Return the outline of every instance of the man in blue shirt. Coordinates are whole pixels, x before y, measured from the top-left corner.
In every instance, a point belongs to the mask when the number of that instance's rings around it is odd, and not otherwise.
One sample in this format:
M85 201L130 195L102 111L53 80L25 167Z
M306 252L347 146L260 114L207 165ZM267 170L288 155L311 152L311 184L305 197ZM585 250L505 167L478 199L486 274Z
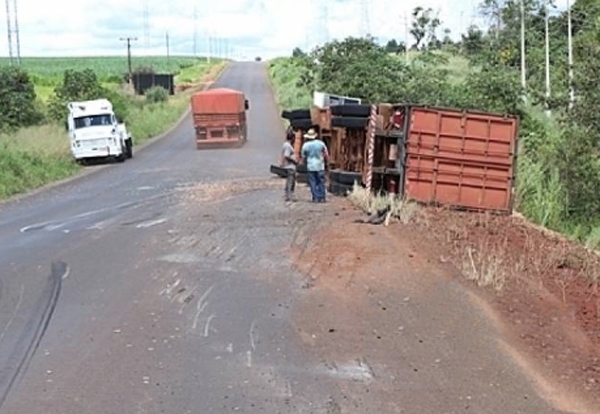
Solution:
M312 195L312 201L319 203L326 201L325 176L325 168L328 158L328 151L326 146L323 141L317 139L317 132L312 128L304 135L305 141L301 149L302 159L306 161L308 182Z

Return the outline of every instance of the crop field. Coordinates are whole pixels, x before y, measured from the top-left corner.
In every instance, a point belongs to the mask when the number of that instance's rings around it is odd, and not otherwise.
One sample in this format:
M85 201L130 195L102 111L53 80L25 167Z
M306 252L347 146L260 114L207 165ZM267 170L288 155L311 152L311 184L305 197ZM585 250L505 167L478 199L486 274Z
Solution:
M27 71L34 82L36 93L42 101L47 101L54 89L61 81L65 70L71 69L75 70L92 69L96 74L103 85L110 87L120 84L128 70L127 57L113 56L101 57L29 57L21 58L21 67ZM175 73L175 83L189 83L199 78L208 69L208 64L204 58L173 56L169 57L163 56L144 56L138 57L132 56L132 69L152 67L158 73ZM10 65L7 58L0 58L0 66ZM211 64L220 60L211 59Z
M105 57L29 57L21 58L21 67L27 71L37 80L56 81L61 78L65 70L71 69L78 70L89 68L95 71L100 80L107 81L121 79L128 72L127 56L107 56ZM134 70L139 67L153 67L156 72L178 74L182 69L206 60L192 57L182 57L174 56L170 57L150 56L132 56L132 66ZM9 61L5 58L0 58L0 66L8 65Z

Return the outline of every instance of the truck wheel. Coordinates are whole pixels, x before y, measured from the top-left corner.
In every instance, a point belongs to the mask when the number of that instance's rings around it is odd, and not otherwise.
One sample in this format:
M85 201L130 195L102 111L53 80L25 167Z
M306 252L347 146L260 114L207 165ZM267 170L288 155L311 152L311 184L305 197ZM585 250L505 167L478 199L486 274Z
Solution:
M369 117L371 112L371 106L364 104L356 105L358 104L348 104L344 105L337 105L331 106L331 113L333 116L352 117Z
M126 151L127 151L126 147L121 146L121 153L118 155L114 157L115 161L119 163L121 163L125 161L127 157L127 155Z
M340 184L349 186L353 186L356 181L360 186L362 183L362 173L340 170L330 170L330 179L334 182Z
M352 192L353 188L352 186L331 182L328 187L328 192L336 196L346 197L348 194Z
M304 119L292 119L290 122L290 126L291 124L292 128L299 129L308 129L314 126L314 125L311 118L306 118Z
M129 159L133 158L133 149L132 140L130 137L126 142L126 155L127 159Z
M310 109L297 109L293 110L286 110L282 111L281 116L282 118L290 120L302 119L311 118L311 116Z
M343 127L351 129L361 129L366 128L369 122L369 118L363 117L333 117L330 124L334 127Z

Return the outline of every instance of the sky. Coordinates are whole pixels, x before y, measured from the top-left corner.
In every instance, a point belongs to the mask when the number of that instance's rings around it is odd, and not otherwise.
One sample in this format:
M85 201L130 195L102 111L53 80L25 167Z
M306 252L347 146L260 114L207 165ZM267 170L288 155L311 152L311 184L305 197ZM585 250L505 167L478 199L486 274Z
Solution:
M93 56L126 54L126 44L119 39L126 37L138 37L132 44L132 54L137 55L167 55L167 32L170 55L205 55L210 51L212 55L244 60L260 56L265 59L290 55L295 46L305 50L325 40L342 39L348 36L360 36L367 31L383 43L392 38L404 41L406 34L405 15L410 20L410 12L415 6L430 7L439 13L444 28L450 28L453 38L458 38L471 23L484 23L477 13L478 0L301 0L105 0L88 0L66 1L58 8L57 2L45 0L17 0L21 56ZM0 22L0 56L8 56L7 21L5 11ZM144 29L144 10L146 4L148 12L148 37ZM558 5L562 7L567 0L557 0ZM365 4L368 11L365 24Z

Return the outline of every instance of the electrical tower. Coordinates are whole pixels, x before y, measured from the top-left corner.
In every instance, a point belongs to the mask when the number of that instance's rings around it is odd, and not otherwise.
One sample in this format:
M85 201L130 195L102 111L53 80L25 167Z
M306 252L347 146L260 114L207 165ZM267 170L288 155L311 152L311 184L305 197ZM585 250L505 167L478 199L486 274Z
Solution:
M5 0L6 5L7 25L7 32L8 44L10 63L20 65L20 49L19 28L18 23L17 0L9 0Z
M144 43L144 47L146 51L146 53L148 53L150 46L150 36L149 13L149 9L148 0L143 0L143 21Z
M197 6L194 6L194 12L193 16L194 20L193 35L193 56L197 58L197 39L198 35L197 24Z
M367 37L370 33L370 0L360 0L360 12L359 16L360 20L359 24L360 36L363 37Z
M316 0L314 3L316 7L317 17L316 21L318 37L317 42L322 45L329 42L329 38L328 21L329 21L328 12L327 0Z

